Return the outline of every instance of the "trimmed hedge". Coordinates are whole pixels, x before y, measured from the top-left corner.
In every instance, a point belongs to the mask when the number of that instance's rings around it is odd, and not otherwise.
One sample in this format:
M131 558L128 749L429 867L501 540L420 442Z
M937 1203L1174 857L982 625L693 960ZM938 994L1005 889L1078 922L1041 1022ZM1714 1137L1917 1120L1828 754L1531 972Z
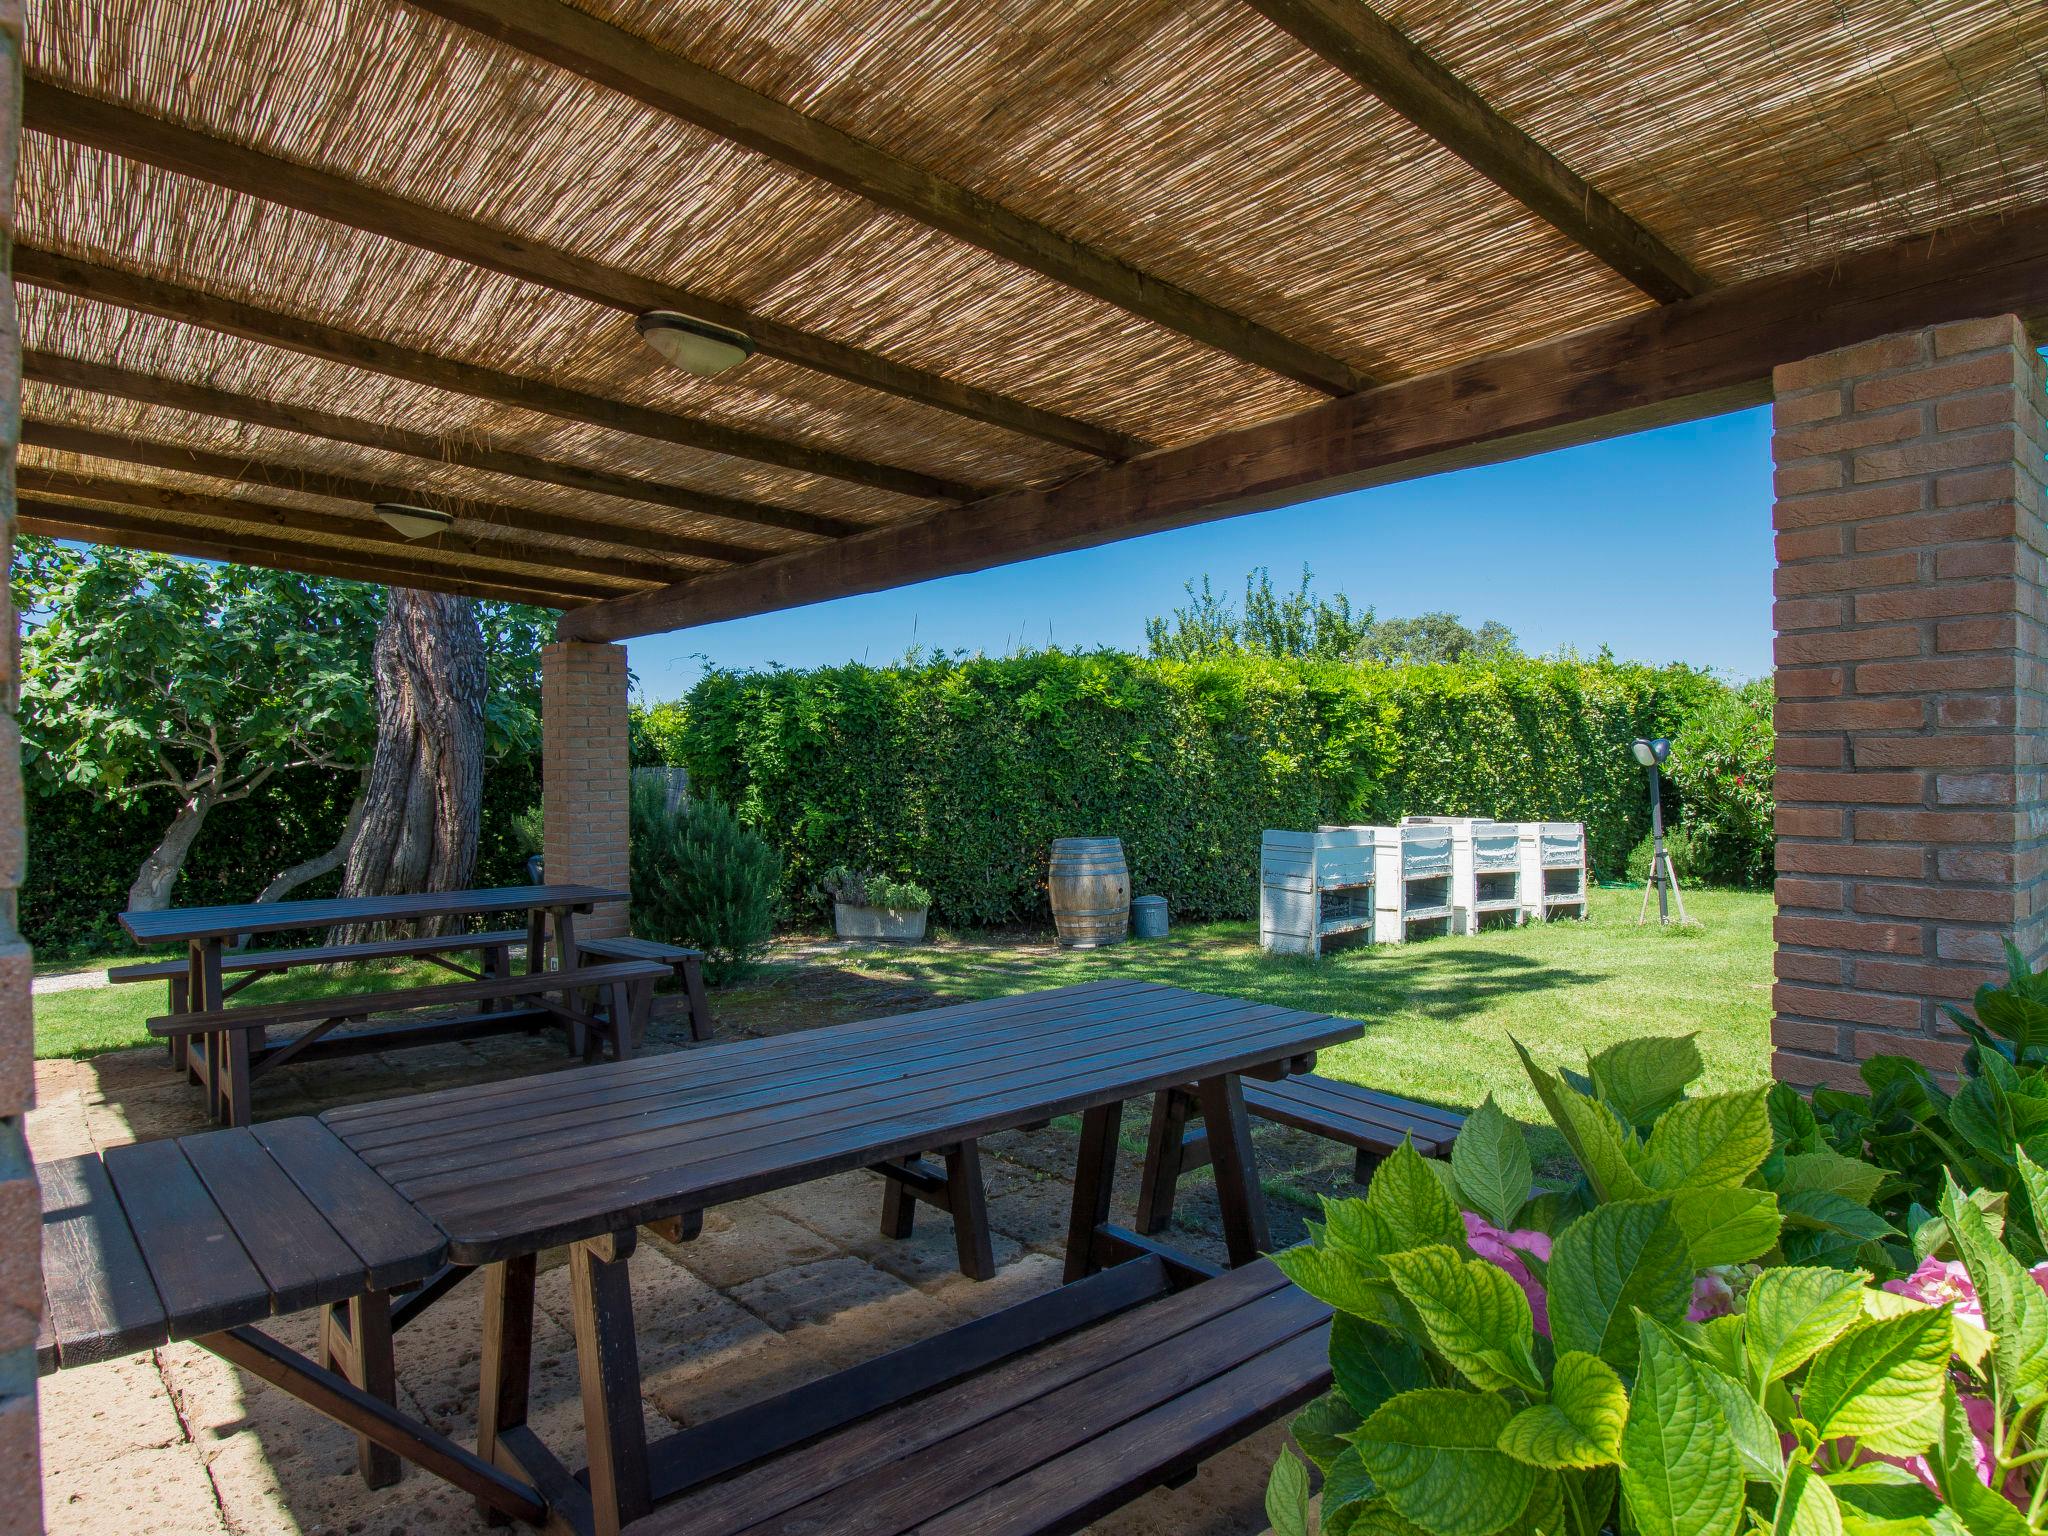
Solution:
M1056 652L885 669L857 667L705 675L690 695L679 738L695 791L721 799L785 853L785 897L792 912L819 912L818 877L840 863L913 877L932 887L936 914L961 926L1043 920L1049 841L1064 835L1121 836L1138 891L1165 894L1181 918L1247 917L1255 911L1260 832L1266 828L1381 822L1420 812L1586 821L1596 871L1617 876L1648 823L1644 778L1626 749L1636 735L1671 734L1723 686L1691 668L1533 659L1391 668L1246 657L1193 663Z

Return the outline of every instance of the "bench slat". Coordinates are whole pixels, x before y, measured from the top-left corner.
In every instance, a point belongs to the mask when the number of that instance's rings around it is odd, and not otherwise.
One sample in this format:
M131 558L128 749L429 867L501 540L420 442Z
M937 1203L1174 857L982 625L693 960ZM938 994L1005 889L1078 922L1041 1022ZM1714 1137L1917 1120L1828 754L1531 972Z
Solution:
M841 1529L849 1519L865 1530L866 1501L884 1467L899 1462L921 1468L949 1442L981 1425L1000 1443L1012 1414L1055 1392L1086 1381L1109 1365L1179 1339L1275 1296L1298 1298L1310 1311L1304 1326L1313 1326L1320 1305L1293 1289L1271 1264L1260 1263L1124 1313L1083 1331L1067 1334L1016 1359L939 1391L859 1421L800 1451L788 1453L658 1511L632 1527L633 1536L730 1536L759 1527L772 1530L784 1516L811 1529ZM878 1528L907 1530L915 1519ZM927 1516L947 1507L941 1502L925 1510ZM852 1507L838 1509L835 1494Z
M524 931L498 930L489 932L290 949L245 952L223 956L222 974L285 969L300 966L408 956L478 948L500 948L527 942ZM107 972L108 981L117 984L166 979L185 974L188 963L184 957L111 968Z
M446 1248L445 1236L368 1168L314 1117L298 1116L254 1126L253 1135L363 1261L371 1289L387 1290L423 1279L441 1268Z
M1245 1082L1244 1089L1246 1108L1252 1114L1383 1155L1395 1150L1406 1136L1412 1136L1423 1156L1434 1156L1446 1153L1462 1124L1462 1117L1312 1075L1300 1075L1273 1083Z
M246 1127L237 1128L180 1138L180 1146L262 1276L277 1313L284 1314L361 1293L367 1287L366 1266Z
M1258 1084L1261 1092L1339 1107L1353 1113L1382 1112L1399 1116L1405 1121L1433 1124L1453 1133L1463 1128L1465 1116L1460 1112L1421 1101L1406 1099L1354 1083L1310 1074L1295 1075L1270 1083Z
M43 1211L42 1252L48 1355L39 1352L41 1370L106 1360L163 1343L169 1338L166 1312L107 1172L96 1153L54 1160L38 1166Z
M171 1338L185 1338L257 1321L271 1314L271 1296L267 1286L176 1141L155 1141L110 1148L104 1154L105 1166L165 1308Z
M610 958L656 960L671 964L693 957L702 959L702 951L694 948L634 937L605 937L592 939L577 939L579 953L594 954Z
M161 1016L147 1021L151 1033L161 1036L201 1033L282 1024L513 996L546 994L624 981L659 980L668 974L666 966L635 961L501 978L396 989L391 991L293 1000Z

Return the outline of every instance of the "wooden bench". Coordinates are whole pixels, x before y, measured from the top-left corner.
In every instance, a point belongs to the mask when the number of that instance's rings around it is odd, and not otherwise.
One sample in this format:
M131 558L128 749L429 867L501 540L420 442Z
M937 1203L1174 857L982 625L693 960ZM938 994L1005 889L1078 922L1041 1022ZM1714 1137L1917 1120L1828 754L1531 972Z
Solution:
M1184 1482L1205 1458L1293 1410L1327 1388L1329 1309L1294 1287L1266 1260L1189 1286L1186 1268L1147 1254L858 1367L764 1401L664 1443L649 1467L657 1509L626 1527L629 1536L776 1536L853 1528L869 1536L1065 1536L1156 1486Z
M464 1039L557 1022L569 1027L571 1046L593 1060L607 1039L619 1060L631 1057L636 1034L635 1011L669 968L650 961L626 961L394 990L292 1000L167 1014L147 1021L152 1035L189 1041L191 1063L206 1087L215 1117L227 1124L248 1124L250 1085L257 1076L313 1049L325 1056L353 1054L406 1045ZM341 1024L381 1011L495 1002L531 998L536 1005L525 1009L495 1009L431 1023L407 1022L361 1028L329 1038ZM270 1027L312 1025L295 1039L279 1044L258 1043ZM578 1001L585 990L610 995L606 1013L584 1012Z
M633 937L607 937L579 940L579 955L614 960L652 961L669 966L683 987L687 1001L690 1034L693 1041L702 1042L712 1038L713 1028L702 972L703 953L699 949ZM648 1012L643 1009L639 1016L644 1021Z
M1408 1140L1426 1157L1446 1156L1464 1121L1458 1113L1310 1073L1303 1073L1268 1082L1248 1080L1242 1086L1247 1113L1354 1147L1354 1179L1364 1184L1379 1161ZM1179 1175L1210 1161L1206 1131L1189 1125L1201 1117L1191 1092L1174 1088L1156 1095L1137 1213L1137 1231L1149 1234L1163 1231L1169 1226Z

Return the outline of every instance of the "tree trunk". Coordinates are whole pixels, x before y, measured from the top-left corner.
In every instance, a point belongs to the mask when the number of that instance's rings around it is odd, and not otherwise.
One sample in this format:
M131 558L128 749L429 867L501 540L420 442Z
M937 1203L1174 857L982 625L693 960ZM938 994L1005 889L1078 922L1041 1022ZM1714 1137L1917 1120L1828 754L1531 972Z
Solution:
M472 880L478 840L484 755L485 651L472 600L393 587L374 649L374 691L379 737L365 790L362 822L349 849L341 894L347 897L462 889ZM342 942L366 936L364 930L343 931Z
M188 854L208 814L223 798L209 787L195 792L181 804L169 828L160 842L144 860L129 890L128 910L135 912L161 911L165 909Z

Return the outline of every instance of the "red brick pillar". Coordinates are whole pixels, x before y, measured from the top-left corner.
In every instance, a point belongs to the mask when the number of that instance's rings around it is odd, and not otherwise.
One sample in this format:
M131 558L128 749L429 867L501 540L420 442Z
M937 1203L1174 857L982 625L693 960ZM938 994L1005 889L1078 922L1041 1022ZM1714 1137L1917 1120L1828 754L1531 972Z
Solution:
M1856 1063L1876 1053L1904 1053L1947 1071L1957 1064L1963 1042L1938 1011L2002 969L2000 939L2010 935L2036 963L2048 948L2048 806L2043 802L2044 622L2048 617L2043 364L2017 319L2006 315L1892 335L1777 369L1774 381L1777 545L1777 941L1774 1035L1776 1075L1799 1085L1853 1083Z
M617 645L558 642L542 648L544 868L549 883L576 883L626 889L629 882L628 806L630 777L626 649ZM615 936L628 931L625 904L602 906L578 927L585 936Z
M16 894L23 877L25 844L18 726L19 652L16 620L4 584L0 584L0 1507L12 1511L0 1524L25 1534L42 1530L35 1385L35 1346L41 1304L39 1196L27 1149L24 1120L33 1095L31 958L16 929ZM10 277L14 194L20 122L22 10L18 0L0 0L0 560L11 560L15 507L15 461L19 435L20 363L18 326Z

